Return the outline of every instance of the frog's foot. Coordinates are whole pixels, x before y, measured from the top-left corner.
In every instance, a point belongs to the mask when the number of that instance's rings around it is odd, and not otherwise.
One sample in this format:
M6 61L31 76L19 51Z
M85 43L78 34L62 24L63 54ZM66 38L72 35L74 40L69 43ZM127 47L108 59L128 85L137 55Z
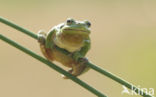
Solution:
M85 64L89 62L87 58L80 58L79 60L79 64Z
M46 34L46 33L41 30L37 33L38 38L38 42L41 44L45 44Z
M78 62L76 63L78 64L73 64L72 66L73 68L72 75L77 76L82 75L80 74L84 74L83 73L86 69L88 66L85 64L89 62L88 61L87 58L80 58Z
M91 67L87 66L88 61L89 62L87 58L80 58L79 60L79 64L81 64L85 66L82 72L80 73L82 74L86 73L90 68Z
M85 64L88 63L88 59L86 58L81 58L78 63L74 64L72 64L72 70L71 68L68 72L72 74L74 76L78 76L88 71L89 69L89 67ZM69 78L63 75L64 80L65 79L69 79Z

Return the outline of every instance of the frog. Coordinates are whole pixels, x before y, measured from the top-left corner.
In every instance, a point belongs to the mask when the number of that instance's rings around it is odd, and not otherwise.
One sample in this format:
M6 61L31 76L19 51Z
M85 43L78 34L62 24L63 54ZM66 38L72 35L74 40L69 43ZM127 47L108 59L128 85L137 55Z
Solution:
M88 20L80 21L75 20L72 18L68 18L65 22L53 27L46 33L42 30L41 30L37 33L38 39L39 45L40 43L40 48L42 53L49 61L53 62L55 61L60 63L64 65L65 66L71 68L67 71L71 74L76 77L86 72L90 69L87 65L88 59L85 57L88 51L90 50L91 46L90 34L91 32L90 28L91 24ZM61 76L65 79L67 79L69 78L63 75ZM65 52L67 53L64 53Z

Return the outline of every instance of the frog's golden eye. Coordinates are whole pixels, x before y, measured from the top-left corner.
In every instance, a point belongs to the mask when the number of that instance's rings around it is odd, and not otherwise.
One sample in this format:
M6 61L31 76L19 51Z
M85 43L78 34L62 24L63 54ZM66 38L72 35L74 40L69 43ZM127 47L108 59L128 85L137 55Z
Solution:
M91 25L92 24L88 21L85 21L86 24L89 28Z
M68 20L67 18L67 24L69 24L69 25L75 22L73 19L69 18Z

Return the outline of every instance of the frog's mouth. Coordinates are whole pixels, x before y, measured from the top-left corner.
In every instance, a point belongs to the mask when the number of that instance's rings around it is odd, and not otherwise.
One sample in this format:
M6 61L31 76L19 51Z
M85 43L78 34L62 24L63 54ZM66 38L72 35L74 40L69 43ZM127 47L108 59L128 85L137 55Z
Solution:
M86 36L84 35L89 35L90 33L90 31L88 30L75 29L67 28L69 29L63 29L63 32L67 34L78 34L81 35L79 34Z
M64 29L64 31L71 31L84 32L88 33L91 32L87 30L75 29Z

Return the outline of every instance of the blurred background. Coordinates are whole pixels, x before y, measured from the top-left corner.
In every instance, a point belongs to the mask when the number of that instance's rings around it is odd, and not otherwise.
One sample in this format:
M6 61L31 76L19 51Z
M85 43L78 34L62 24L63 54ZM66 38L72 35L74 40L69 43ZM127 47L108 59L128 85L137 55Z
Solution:
M52 27L60 23L65 21L69 17L73 18L77 20L89 20L92 24L91 31L92 29L91 37L92 43L92 47L87 56L92 62L105 69L119 76L135 85L140 88L147 88L149 92L151 87L152 88L156 89L156 0L63 0L0 0L0 16L8 19L19 25L28 29L36 33L41 29L47 32ZM95 97L95 95L89 92L83 88L76 84L70 80L63 80L60 75L60 74L42 63L0 40L0 97ZM93 70L91 70L83 75L79 77L81 79L105 94L109 97L142 97L137 95L120 94L123 89L121 85L114 81L100 74ZM16 41L24 46L41 55L42 55L39 48L37 41L26 35L16 30L5 25L0 23L0 33ZM65 67L57 63L60 66L66 69Z

